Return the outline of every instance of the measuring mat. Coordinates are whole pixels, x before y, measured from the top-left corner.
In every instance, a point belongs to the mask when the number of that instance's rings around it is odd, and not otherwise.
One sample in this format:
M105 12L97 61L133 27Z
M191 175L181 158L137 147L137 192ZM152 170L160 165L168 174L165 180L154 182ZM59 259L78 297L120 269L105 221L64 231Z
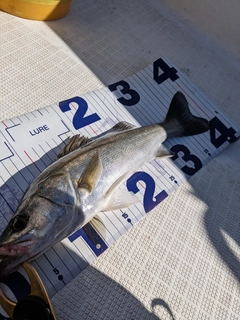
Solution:
M165 117L173 95L180 90L187 98L191 111L194 115L208 119L210 123L210 130L201 135L171 139L163 144L175 153L174 157L161 160L157 159L139 169L126 181L126 187L139 197L140 202L128 208L111 212L104 212L99 214L107 229L105 239L93 229L94 236L98 243L96 247L81 228L67 238L55 245L33 263L46 287L50 297L61 289L122 235L177 188L200 169L230 143L239 138L240 128L203 95L184 75L165 58L159 58L155 62L139 72L119 82L87 94L69 99L18 117L3 121L0 125L0 220L1 233L15 211L22 197L28 186L47 166L53 162L66 143L68 138L78 133L87 137L94 137L108 130L120 121L126 121L138 126L142 126L162 122ZM0 280L4 291L10 297L15 296L17 300L31 292L24 270L21 266L18 271ZM5 319L5 312L0 308L0 319Z

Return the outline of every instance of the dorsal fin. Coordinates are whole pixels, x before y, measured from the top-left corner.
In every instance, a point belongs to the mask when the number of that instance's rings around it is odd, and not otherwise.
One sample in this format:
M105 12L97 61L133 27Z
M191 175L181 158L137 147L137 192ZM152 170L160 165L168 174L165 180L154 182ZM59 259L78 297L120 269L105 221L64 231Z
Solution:
M117 133L125 131L131 129L136 128L136 126L132 124L125 121L121 121L116 124L110 129L100 134L96 137L92 138L92 140L95 140L109 135L109 136L115 133Z
M83 147L93 140L90 138L85 137L78 134L79 135L75 135L70 138L65 146L62 150L58 155L57 157L58 159L72 152L73 151Z
M123 131L135 128L136 126L132 124L125 121L122 121L118 123L111 128L108 132Z
M58 159L74 151L87 145L91 142L101 137L109 134L123 131L135 128L135 125L129 123L124 121L122 121L113 126L109 131L104 132L98 136L93 138L89 138L79 135L75 135L69 139L67 143L61 152L58 154L57 159Z

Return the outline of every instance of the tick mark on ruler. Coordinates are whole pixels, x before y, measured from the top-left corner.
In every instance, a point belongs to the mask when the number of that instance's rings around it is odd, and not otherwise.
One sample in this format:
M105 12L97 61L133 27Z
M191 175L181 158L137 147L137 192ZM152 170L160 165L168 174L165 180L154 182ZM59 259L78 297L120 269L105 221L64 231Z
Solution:
M34 161L33 160L24 149L24 152L28 158L29 158L33 165L37 168L40 173L41 171Z

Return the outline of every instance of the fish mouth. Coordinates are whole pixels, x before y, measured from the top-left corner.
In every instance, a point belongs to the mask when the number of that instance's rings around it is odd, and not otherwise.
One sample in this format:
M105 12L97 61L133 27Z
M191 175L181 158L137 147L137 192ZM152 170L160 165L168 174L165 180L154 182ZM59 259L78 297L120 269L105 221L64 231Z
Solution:
M7 276L10 273L17 270L18 266L24 261L27 260L30 253L33 247L34 240L28 240L26 241L22 241L17 243L0 245L0 278Z
M0 245L0 259L3 259L8 256L16 256L20 255L25 254L32 248L33 240L29 240L27 241L22 241L17 243L11 244Z

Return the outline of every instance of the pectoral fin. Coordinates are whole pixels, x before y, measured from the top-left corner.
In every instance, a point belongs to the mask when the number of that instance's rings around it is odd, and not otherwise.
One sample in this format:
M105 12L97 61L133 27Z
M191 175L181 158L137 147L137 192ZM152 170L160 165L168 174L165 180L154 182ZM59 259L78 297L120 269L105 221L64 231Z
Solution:
M110 211L119 209L124 208L137 203L139 200L137 196L133 193L128 191L124 185L121 189L119 188L115 189L112 193L110 193L106 199L105 205L102 211Z
M101 176L103 168L101 160L97 151L92 157L89 162L84 171L78 182L78 188L87 190L90 194L98 182Z

